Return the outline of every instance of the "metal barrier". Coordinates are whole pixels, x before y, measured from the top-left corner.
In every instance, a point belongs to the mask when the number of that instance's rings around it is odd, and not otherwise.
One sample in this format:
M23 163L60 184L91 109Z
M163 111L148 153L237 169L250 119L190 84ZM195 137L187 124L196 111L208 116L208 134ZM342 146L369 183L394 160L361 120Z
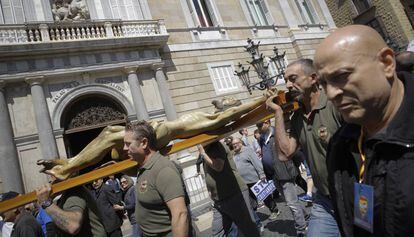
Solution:
M184 179L186 189L190 199L190 207L193 212L196 211L200 211L205 208L210 206L211 202L211 200L206 186L205 179L203 175L195 175Z

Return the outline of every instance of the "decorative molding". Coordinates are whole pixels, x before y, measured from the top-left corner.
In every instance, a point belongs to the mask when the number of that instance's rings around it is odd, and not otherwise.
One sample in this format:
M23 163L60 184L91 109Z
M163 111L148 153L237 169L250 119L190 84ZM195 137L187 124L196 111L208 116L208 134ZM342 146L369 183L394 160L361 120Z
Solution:
M48 85L49 89L49 92L55 91L59 91L51 98L52 103L56 104L62 97L73 89L81 85L81 83L77 81L68 81L70 82L66 82L57 84L50 84Z
M39 138L38 134L30 134L32 135L19 136L14 138L14 140L17 148L18 147L28 145L39 143Z
M165 116L165 110L163 109L158 109L160 110L156 110L150 111L148 113L150 118L153 119L160 118L164 116Z
M124 80L123 79L122 77L112 77L108 78L99 78L95 79L95 83L106 85L111 87L115 89L121 93L125 93L126 89L125 88L120 85L122 85Z
M160 62L162 60L159 58L155 59L152 59L130 62L115 63L102 65L82 66L52 70L46 70L35 72L27 72L16 74L6 74L0 75L0 80L5 80L9 82L12 81L14 82L24 80L31 75L37 75L34 77L39 77L40 75L44 77L57 77L67 75L79 75L84 72L101 72L117 70L121 70L125 67L135 66L144 67L150 67L154 63Z
M164 62L158 62L160 63L155 63L151 65L151 69L155 71L162 70L163 70L163 68L165 64Z
M35 76L31 77L27 77L25 78L25 82L29 84L30 86L39 85L43 84L45 77L43 76Z
M53 129L61 129L61 118L63 113L67 106L71 104L75 100L80 97L86 95L103 95L115 101L123 107L124 111L126 111L128 117L129 116L135 113L131 101L122 93L114 88L110 86L97 84L93 84L89 85L82 85L77 87L76 90L73 90L63 95L61 99L57 102L52 114L52 121Z
M6 86L6 84L5 80L0 80L0 90L2 90L3 91Z
M264 29L272 29L275 27L288 29L289 27L286 25L279 25L271 24L273 25L257 26L259 25L247 26L243 25L237 26L223 26L205 27L199 27L179 28L170 28L169 27L168 32L190 32L197 31L195 32L210 31L218 31L223 30L227 31L236 30L248 30L253 28Z
M128 66L123 68L123 72L127 74L127 75L132 74L136 74L138 69L138 66Z
M180 44L172 44L164 47L164 50L168 52L169 51L173 52L184 51L196 50L211 49L227 48L238 47L244 47L246 44L246 40L227 40L225 41L219 41L203 42L199 42ZM288 37L273 37L275 38L260 39L262 45L283 44L287 44L292 43L292 40Z

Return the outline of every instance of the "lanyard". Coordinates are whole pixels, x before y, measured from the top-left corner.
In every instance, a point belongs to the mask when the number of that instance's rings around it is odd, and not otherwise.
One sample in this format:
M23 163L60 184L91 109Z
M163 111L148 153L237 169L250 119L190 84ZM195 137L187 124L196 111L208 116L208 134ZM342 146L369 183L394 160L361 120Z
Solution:
M361 126L361 130L360 135L358 141L358 149L360 154L361 162L361 166L359 172L359 183L361 183L363 182L365 167L365 161L366 159L365 154L362 147L364 136L363 126L362 128Z

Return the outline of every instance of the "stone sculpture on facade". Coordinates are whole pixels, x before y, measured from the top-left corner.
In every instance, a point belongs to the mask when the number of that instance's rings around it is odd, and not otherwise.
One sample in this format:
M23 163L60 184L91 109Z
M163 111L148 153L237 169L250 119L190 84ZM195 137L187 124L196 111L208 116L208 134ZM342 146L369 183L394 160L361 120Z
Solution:
M85 0L55 0L52 4L52 11L54 19L56 22L65 21L78 21L90 19L89 10L88 10L86 5Z
M250 102L234 107L229 108L221 112L211 114L199 111L183 115L174 121L166 121L162 122L154 121L150 122L156 133L157 139L157 148L160 149L168 145L171 140L178 139L183 139L188 138L210 131L218 129L240 118L245 114L263 104L266 100L268 96L263 96ZM122 150L124 134L124 126L108 126L77 155L75 157L68 159L44 160L39 160L37 164L43 166L42 172L52 175L61 180L66 179L73 173L91 165L95 164L102 160L105 155L110 152L116 153L115 149L118 151Z

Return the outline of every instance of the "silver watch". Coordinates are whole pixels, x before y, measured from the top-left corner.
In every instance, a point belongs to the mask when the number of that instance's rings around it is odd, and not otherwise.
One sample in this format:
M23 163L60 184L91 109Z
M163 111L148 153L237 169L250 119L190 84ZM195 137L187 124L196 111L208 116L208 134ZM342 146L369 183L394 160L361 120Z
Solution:
M50 198L46 200L41 203L41 207L44 209L45 209L53 204L52 198L51 200Z

